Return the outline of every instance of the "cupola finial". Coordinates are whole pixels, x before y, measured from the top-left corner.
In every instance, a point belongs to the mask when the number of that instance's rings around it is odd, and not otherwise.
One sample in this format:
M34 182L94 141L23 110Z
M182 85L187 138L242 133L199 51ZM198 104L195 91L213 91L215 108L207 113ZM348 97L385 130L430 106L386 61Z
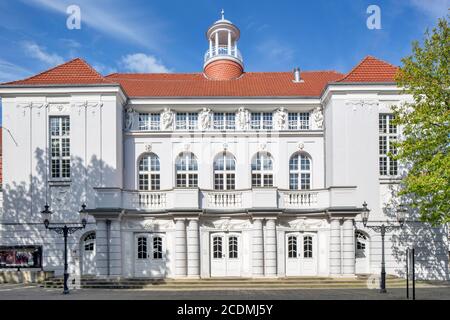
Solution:
M224 9L222 9L221 12L221 19L224 20Z

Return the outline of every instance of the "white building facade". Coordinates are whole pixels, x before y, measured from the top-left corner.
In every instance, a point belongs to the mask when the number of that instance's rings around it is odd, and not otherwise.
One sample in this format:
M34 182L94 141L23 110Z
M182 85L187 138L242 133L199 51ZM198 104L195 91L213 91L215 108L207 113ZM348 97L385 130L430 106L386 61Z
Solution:
M33 267L62 273L63 237L45 229L40 212L48 202L53 214L52 223L77 222L80 207L85 202L91 216L86 229L73 234L69 240L70 273L103 277L201 278L220 277L352 276L380 272L381 236L362 225L360 215L365 200L371 210L369 224L396 223L398 201L393 195L400 182L402 167L389 157L390 143L400 137L401 129L391 125L391 106L411 98L401 94L392 77L398 68L369 56L347 74L328 71L310 72L247 73L238 47L239 29L223 17L208 28L207 37L209 48L205 55L203 74L114 74L103 77L79 58L30 78L0 85L3 108L3 189L3 210L0 219L0 250L4 267ZM433 228L417 221L417 217L410 211L405 227L386 235L387 274L404 275L406 247L416 247L419 278L449 279L447 227Z

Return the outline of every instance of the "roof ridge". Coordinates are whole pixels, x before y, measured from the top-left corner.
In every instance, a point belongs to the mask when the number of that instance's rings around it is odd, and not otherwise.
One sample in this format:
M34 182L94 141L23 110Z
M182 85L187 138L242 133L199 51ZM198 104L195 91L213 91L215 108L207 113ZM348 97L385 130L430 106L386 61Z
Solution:
M16 84L14 83L32 80L47 73L49 73L56 70L57 69L75 62L79 61L103 81L107 82L111 82L111 80L105 78L87 62L83 59L79 57L77 57L70 60L52 67L51 68L40 72L36 74L26 78L21 79L3 83L0 85Z
M361 61L346 74L342 78L337 80L336 82L341 82L345 80L350 76L365 62L370 59L372 59L381 62L390 66L397 69L399 68L398 66L394 66L394 65L384 60L383 60L371 55L366 55Z

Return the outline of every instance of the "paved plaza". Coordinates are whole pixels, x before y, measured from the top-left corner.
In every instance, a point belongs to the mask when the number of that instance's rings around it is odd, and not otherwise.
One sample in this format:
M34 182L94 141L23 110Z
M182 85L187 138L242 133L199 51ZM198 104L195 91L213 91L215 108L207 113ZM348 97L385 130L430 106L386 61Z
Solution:
M238 290L234 289L222 290L131 290L116 289L114 290L102 289L84 289L72 290L69 295L63 295L60 289L48 289L33 285L13 284L0 284L0 300L121 300L216 300L300 300L304 299L313 300L405 300L405 289L399 288L388 289L387 294L380 294L378 290L364 289L280 289L267 290L263 289L255 290ZM442 286L438 287L416 288L416 300L450 300L450 286Z

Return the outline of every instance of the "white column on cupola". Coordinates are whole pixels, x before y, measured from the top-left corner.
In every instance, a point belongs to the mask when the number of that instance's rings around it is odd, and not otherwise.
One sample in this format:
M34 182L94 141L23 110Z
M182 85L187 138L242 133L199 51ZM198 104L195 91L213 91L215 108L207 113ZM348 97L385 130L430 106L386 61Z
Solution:
M213 55L213 45L211 37L209 40L209 57L211 58Z
M234 46L234 57L238 58L236 57L238 57L238 53L237 42L235 39Z
M218 55L219 53L219 38L218 31L216 31L215 36L215 54Z
M231 32L229 29L228 34L228 55L231 55L231 48L232 50L231 44L232 46L231 39Z

